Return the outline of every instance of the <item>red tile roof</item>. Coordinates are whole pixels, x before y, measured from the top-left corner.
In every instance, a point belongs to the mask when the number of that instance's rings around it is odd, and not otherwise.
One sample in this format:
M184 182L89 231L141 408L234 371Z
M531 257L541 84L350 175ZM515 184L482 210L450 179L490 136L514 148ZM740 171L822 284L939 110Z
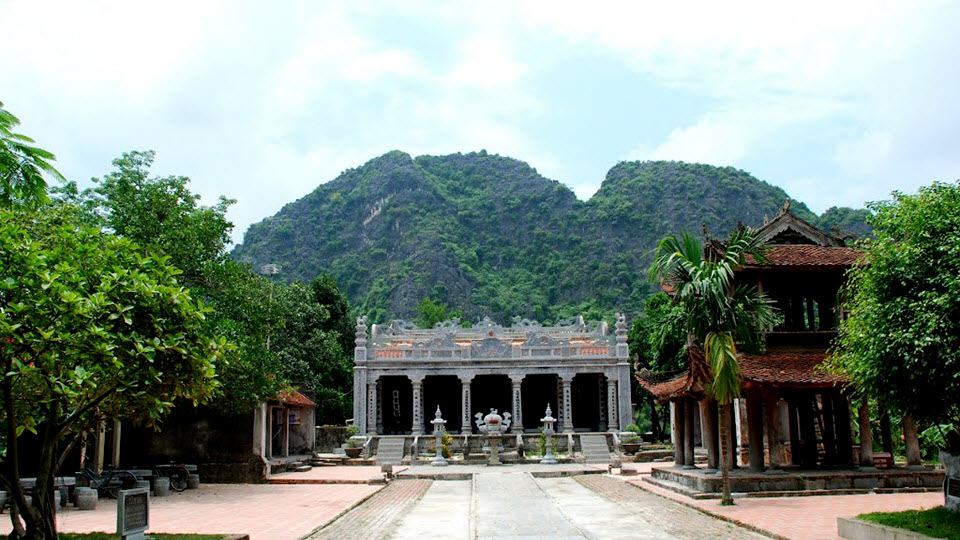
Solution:
M315 403L297 390L293 390L289 392L286 391L282 392L273 398L273 400L278 401L288 406L303 407L316 407Z
M848 383L846 378L825 372L818 368L828 354L824 352L798 351L770 352L759 356L741 355L740 360L741 373L743 380L747 381L784 386L829 386Z
M834 247L814 245L801 245L774 245L768 246L765 254L768 260L766 264L758 265L753 257L747 256L747 262L749 266L786 266L832 268L843 268L850 267L861 258L862 253L849 247Z
M652 394L657 401L665 401L677 397L689 396L699 394L702 386L696 383L693 379L689 371L684 372L674 377L664 381L657 381L656 375L646 370L637 373L636 377L640 385L646 390Z

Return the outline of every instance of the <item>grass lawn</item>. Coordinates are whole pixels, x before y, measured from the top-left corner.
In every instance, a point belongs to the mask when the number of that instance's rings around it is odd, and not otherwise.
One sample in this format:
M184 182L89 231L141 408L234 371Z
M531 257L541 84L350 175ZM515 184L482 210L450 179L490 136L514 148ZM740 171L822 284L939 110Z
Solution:
M220 540L226 537L226 535L177 534L149 533L145 535L145 539L168 540ZM100 532L92 533L59 533L60 540L117 540L121 537L115 534Z
M941 507L924 510L912 510L887 513L879 512L859 515L858 518L866 521L887 526L905 529L923 534L931 537L953 539L960 538L960 514Z

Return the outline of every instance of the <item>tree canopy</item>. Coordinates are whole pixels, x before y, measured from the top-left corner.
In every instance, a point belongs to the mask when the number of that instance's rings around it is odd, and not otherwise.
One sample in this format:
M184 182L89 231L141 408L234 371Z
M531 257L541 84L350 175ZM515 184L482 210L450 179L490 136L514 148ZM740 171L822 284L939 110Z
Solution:
M864 393L876 397L887 407L923 423L952 425L951 449L960 454L960 289L960 182L946 183L937 182L913 195L894 192L892 200L870 203L874 214L870 219L876 237L862 241L863 260L851 270L845 306L850 315L841 324L839 338L832 355L832 367L848 375Z
M57 180L64 181L63 177L50 163L56 159L53 154L36 146L32 138L14 131L20 123L19 119L3 107L0 101L0 207L22 206L35 207L48 201L45 174Z
M207 310L175 280L179 272L163 257L143 253L130 241L75 222L76 215L67 208L47 207L42 213L0 210L0 389L4 445L4 478L25 521L27 538L55 538L51 492L53 474L66 454L54 455L56 442L73 437L99 417L132 418L149 424L158 420L177 398L203 402L215 391L215 371L227 347L226 340L212 336L206 323ZM27 506L18 476L18 439L27 430L38 437L41 450L33 506Z

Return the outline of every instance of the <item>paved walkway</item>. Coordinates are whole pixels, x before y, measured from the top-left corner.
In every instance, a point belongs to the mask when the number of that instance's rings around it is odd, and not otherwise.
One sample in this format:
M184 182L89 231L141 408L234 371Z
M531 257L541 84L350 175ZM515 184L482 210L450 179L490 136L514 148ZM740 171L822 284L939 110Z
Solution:
M362 538L412 540L441 536L453 539L498 539L519 538L588 539L759 538L763 537L733 524L715 519L693 509L635 488L611 477L596 475L554 478L534 478L529 472L505 467L475 474L471 480L435 481L399 480L316 534L310 540ZM414 483L425 483L409 489L405 486Z
M648 484L634 477L629 482L645 490L720 517L751 526L782 538L802 540L813 538L829 540L837 538L836 517L850 517L864 513L882 511L896 511L942 506L943 496L940 492L883 494L871 494L766 498L737 498L734 506L721 506L717 499L697 500Z
M252 540L295 540L334 518L345 510L380 490L382 486L358 485L327 485L203 484L199 490L189 490L162 498L151 498L150 519L150 532L191 533L248 533ZM106 499L100 501L95 511L80 511L71 507L58 513L58 528L60 532L116 532L116 502ZM0 518L0 534L9 534L12 525L6 511Z

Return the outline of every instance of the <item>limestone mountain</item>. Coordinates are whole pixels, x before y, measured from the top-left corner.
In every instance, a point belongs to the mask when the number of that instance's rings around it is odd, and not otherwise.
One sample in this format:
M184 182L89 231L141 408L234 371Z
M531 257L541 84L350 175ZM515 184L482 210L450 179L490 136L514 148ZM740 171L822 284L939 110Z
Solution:
M335 277L357 313L370 314L376 323L392 317L412 317L421 299L428 296L463 312L466 319L475 320L485 315L506 322L515 315L551 322L577 314L609 318L614 310L638 311L650 290L645 273L657 241L666 234L685 230L699 232L704 225L722 237L739 221L754 226L776 213L788 194L735 168L673 162L621 162L611 169L598 192L588 202L580 201L564 184L545 178L524 162L484 152L415 157L395 150L345 172L274 215L250 227L232 255L255 266L267 263L282 264L284 280L308 280L323 272ZM832 208L830 217L842 226L864 228L862 211ZM819 225L818 218L804 204L793 202L794 213Z

